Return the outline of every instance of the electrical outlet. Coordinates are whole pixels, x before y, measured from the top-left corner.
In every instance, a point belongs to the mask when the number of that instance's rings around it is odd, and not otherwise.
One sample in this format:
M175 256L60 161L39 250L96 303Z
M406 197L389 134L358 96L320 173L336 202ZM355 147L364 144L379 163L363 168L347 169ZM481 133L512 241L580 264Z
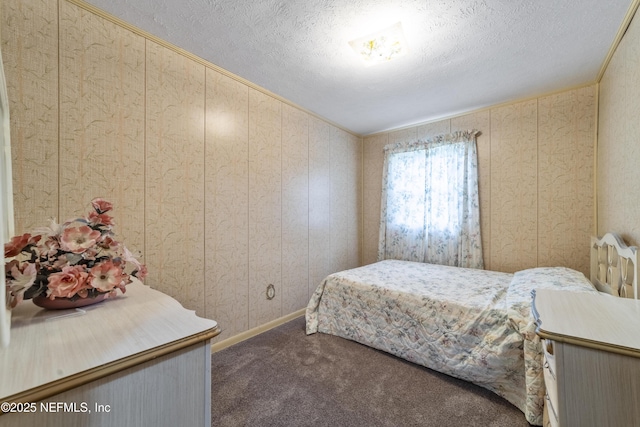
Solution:
M273 284L269 284L266 289L266 296L267 300L270 300L274 298L275 296L275 288Z

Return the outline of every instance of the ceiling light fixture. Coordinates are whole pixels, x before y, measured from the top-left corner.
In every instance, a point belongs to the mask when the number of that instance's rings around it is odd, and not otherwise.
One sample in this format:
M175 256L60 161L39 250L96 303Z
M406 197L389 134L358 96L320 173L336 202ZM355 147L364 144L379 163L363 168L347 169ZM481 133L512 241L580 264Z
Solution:
M403 56L407 53L407 44L402 29L401 23L399 22L385 29L351 41L349 43L352 48L363 60L366 66L369 66L389 61L396 58Z

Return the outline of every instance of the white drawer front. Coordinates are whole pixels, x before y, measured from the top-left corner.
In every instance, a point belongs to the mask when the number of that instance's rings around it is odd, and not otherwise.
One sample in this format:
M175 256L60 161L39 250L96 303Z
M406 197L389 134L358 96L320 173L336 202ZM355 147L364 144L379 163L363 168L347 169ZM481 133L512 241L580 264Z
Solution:
M551 372L555 380L556 371L555 350L555 344L552 340L544 339L542 342L544 353L544 358L549 369Z
M546 420L548 424L545 424L545 426L555 427L559 427L559 423L557 413L557 408L556 410L557 404L554 408L554 404L551 401L548 394L545 397L545 408L547 412L548 420Z
M550 368L551 366L546 359L544 362L543 372L546 390L548 397L556 410L558 407L558 401L557 384L555 376L552 370Z

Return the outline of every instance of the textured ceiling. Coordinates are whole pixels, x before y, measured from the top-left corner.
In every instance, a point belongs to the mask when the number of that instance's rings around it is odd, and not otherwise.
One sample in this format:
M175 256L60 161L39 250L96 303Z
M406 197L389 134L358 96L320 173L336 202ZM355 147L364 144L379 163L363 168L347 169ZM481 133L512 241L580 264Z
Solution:
M488 106L594 82L630 6L631 0L312 0L297 1L275 0L246 1L230 0L88 0L94 5L125 21L262 87L353 132L363 135L456 114ZM394 61L371 67L364 67L347 42L401 20L410 50L409 54Z

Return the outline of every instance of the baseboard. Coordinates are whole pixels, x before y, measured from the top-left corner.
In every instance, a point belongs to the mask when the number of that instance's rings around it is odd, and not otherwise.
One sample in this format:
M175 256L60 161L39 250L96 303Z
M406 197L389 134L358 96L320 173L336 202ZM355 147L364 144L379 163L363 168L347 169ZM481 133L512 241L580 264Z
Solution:
M262 333L288 322L305 314L306 308L304 308L262 325L236 335L211 345L211 352L214 353L241 342Z

